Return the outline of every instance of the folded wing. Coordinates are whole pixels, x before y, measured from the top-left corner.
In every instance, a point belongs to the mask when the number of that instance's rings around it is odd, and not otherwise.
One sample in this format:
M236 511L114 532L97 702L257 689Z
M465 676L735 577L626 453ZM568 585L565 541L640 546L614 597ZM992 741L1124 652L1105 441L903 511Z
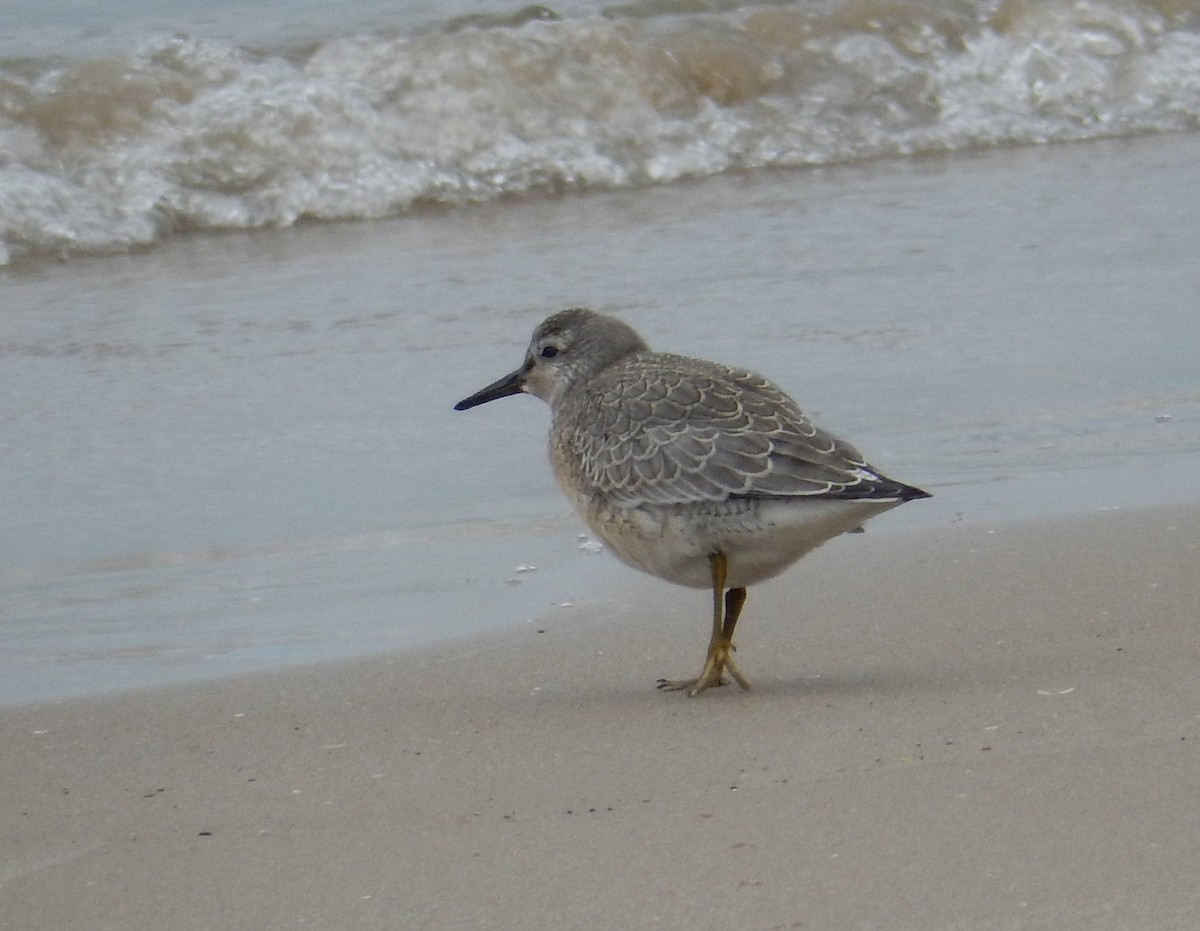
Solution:
M815 427L791 399L765 378L747 371L660 354L635 358L593 380L584 406L554 425L555 441L567 445L582 469L584 484L621 504L677 504L725 500L735 497L800 497L902 499L924 495L918 490L878 474L853 446Z

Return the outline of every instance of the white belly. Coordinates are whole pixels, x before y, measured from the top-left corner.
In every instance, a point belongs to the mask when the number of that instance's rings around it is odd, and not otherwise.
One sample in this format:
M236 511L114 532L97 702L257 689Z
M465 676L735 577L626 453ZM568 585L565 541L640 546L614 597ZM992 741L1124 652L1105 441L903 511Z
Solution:
M712 584L710 556L719 551L727 557L727 587L745 587L775 576L826 540L861 526L865 520L901 504L898 500L844 500L813 498L749 499L719 503L661 507L647 506L635 508L580 507L585 520L623 562L649 574L688 587L709 588Z

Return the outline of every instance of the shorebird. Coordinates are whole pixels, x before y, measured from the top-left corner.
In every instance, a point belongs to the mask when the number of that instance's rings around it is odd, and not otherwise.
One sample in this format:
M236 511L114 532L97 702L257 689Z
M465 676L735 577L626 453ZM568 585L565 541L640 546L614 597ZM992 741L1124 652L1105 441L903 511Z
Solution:
M521 367L454 405L458 411L522 392L539 397L551 406L550 459L557 481L587 524L625 564L661 579L713 592L712 629L704 665L696 678L658 680L658 688L697 694L722 683L725 671L745 690L750 684L732 660L734 631L750 585L771 578L832 537L861 528L864 521L908 501L928 497L928 492L881 475L852 445L814 426L790 397L768 380L748 370L652 350L630 326L615 318L577 307L551 315L536 328Z

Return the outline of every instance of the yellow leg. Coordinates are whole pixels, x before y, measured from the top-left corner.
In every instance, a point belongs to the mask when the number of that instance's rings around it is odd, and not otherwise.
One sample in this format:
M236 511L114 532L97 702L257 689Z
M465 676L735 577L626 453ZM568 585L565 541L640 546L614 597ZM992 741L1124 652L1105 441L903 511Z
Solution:
M746 588L736 588L725 591L727 575L727 561L724 554L719 552L710 556L713 587L713 625L705 663L700 675L693 679L674 680L660 679L657 687L664 690L686 690L691 697L711 687L724 684L722 678L723 672L727 670L742 689L749 689L749 683L736 667L731 654L735 649L732 640L737 621L746 599Z
M725 606L722 639L730 652L736 649L732 642L734 630L747 597L747 592L744 587L729 589L725 595ZM725 668L743 690L749 690L749 683L733 663L731 655L726 657Z

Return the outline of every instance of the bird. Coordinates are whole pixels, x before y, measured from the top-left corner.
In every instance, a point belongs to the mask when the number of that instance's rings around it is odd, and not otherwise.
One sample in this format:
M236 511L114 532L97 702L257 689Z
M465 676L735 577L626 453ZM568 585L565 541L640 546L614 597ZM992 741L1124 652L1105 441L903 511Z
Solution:
M461 411L524 392L546 401L550 406L549 454L554 476L586 524L623 563L662 580L712 592L712 628L703 666L696 677L658 679L657 688L695 696L724 683L725 672L745 691L751 685L732 658L734 632L751 585L776 576L827 539L861 529L864 521L909 501L930 497L927 491L882 475L851 444L815 426L792 398L769 380L749 370L650 349L634 329L620 319L584 308L571 308L552 314L535 328L521 367L458 402L453 409Z

